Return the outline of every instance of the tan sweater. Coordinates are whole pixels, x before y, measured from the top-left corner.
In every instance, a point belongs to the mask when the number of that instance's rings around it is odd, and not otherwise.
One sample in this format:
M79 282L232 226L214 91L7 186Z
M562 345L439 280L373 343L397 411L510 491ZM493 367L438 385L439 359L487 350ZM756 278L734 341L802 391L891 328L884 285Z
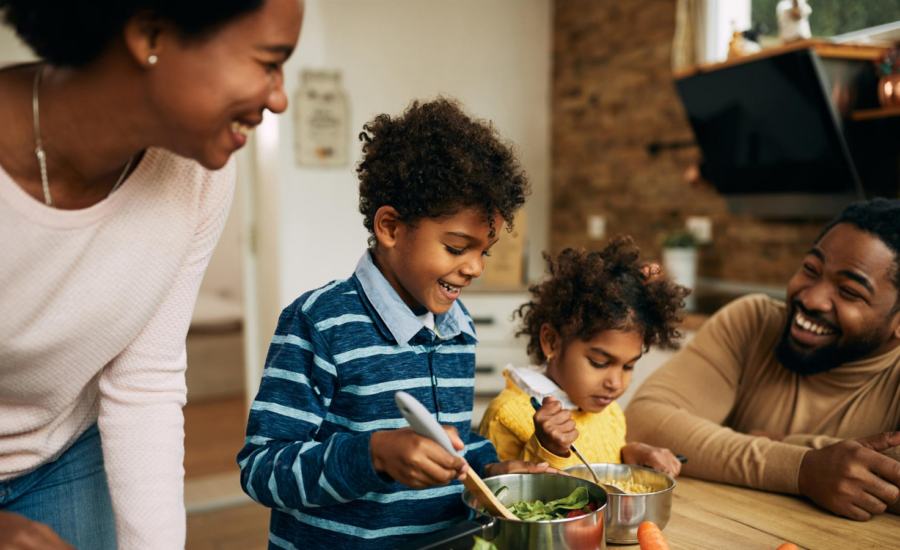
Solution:
M701 329L695 339L644 383L627 408L628 439L665 447L690 458L683 468L683 475L772 491L798 494L798 472L803 455L811 448L821 448L842 439L865 436L900 428L900 348L875 358L845 364L831 371L811 376L799 376L782 367L773 354L788 317L785 304L759 294L739 299L716 313ZM752 428L789 435L783 442L746 435Z

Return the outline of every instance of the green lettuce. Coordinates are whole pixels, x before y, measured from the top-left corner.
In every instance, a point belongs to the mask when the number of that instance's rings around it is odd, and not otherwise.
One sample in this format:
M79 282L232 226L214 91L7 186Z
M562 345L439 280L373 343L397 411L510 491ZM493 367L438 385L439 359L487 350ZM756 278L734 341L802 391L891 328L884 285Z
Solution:
M584 487L579 487L567 497L545 503L539 500L533 502L525 501L518 501L507 508L521 521L539 521L559 519L565 518L570 511L584 509L588 511L587 507L590 500L588 490Z
M496 546L492 543L485 540L475 535L475 544L472 550L498 550Z

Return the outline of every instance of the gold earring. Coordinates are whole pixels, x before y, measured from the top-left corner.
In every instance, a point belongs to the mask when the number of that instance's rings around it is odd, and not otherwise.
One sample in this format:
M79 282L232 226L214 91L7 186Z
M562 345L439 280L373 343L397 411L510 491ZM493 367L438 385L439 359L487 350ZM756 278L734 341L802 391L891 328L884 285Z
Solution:
M154 55L150 55L148 58L148 63L151 65L155 65L158 61L158 56Z

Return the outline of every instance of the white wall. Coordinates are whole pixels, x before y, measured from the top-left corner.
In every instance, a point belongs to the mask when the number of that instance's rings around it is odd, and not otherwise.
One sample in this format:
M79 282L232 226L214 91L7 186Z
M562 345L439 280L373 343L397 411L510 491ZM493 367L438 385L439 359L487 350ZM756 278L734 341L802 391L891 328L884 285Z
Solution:
M361 151L356 137L365 123L381 112L398 114L415 98L429 99L441 93L459 99L474 116L492 120L502 135L516 143L535 190L527 206L532 279L543 271L539 252L548 244L549 178L549 105L552 13L549 0L307 0L306 16L299 48L284 70L291 100L299 86L301 71L306 68L340 69L351 112L350 133L352 157L349 166L329 169L297 168L293 158L293 112L279 118L278 201L282 302L285 306L304 292L350 274L366 245L367 234L358 211L358 181L353 170Z
M0 66L33 60L35 57L30 50L17 37L11 27L5 24L0 21Z

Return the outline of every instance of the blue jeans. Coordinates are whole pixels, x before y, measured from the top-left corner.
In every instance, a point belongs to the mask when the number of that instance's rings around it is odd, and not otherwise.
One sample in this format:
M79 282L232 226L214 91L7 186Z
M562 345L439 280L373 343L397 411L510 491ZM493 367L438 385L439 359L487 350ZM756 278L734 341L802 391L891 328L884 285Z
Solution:
M78 550L112 550L116 548L116 541L114 520L101 447L101 439L98 427L94 424L61 456L53 462L43 465L31 473L0 483L0 511L18 513L31 520L48 525L63 539Z

